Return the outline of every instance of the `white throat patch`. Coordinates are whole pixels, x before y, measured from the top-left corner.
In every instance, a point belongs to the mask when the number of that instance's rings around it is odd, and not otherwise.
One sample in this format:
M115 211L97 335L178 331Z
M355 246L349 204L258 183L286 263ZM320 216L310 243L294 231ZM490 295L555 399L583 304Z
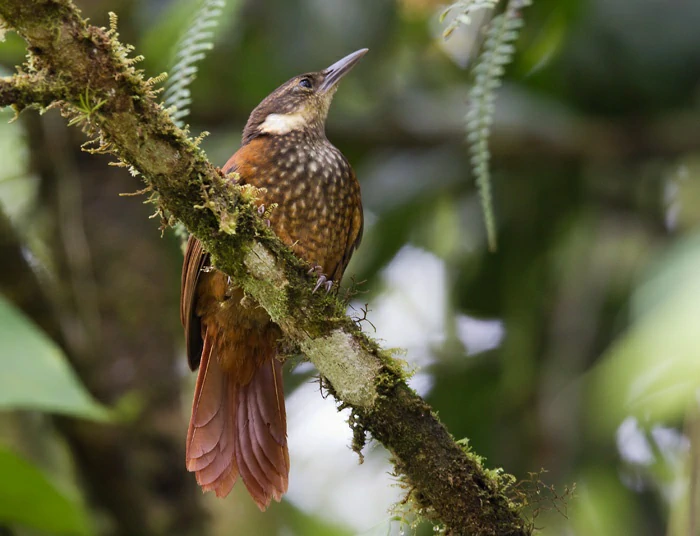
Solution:
M281 114L272 113L267 116L259 128L260 132L269 134L278 135L286 134L295 130L301 129L306 123L305 117L301 113Z

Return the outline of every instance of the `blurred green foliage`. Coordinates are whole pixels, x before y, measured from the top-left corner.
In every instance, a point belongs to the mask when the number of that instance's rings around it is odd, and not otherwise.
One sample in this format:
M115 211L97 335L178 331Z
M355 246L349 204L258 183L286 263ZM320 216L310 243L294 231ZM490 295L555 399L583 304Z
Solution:
M91 397L74 374L61 351L46 335L5 299L0 296L0 360L4 369L0 378L0 411L17 410L35 410L68 415L79 418L107 421L108 411ZM56 487L40 469L0 445L0 525L6 523L38 529L55 534L78 535L91 534L89 518L78 498Z
M0 506L0 524L16 524L53 534L70 535L84 535L91 534L89 518L82 505L67 493L50 482L45 475L30 463L5 448L0 447Z
M677 422L697 404L698 382L700 375L700 331L698 327L698 305L700 301L700 236L695 234L683 238L656 259L631 296L631 324L610 349L598 367L593 371L595 388L591 396L592 407L606 411L594 412L596 425L609 434L619 422L631 414L652 422Z
M20 312L0 295L0 340L4 341L0 349L0 360L3 364L3 373L0 377L0 410L36 410L69 415L76 417L105 421L108 417L108 411L91 397L69 366L63 353L51 340Z

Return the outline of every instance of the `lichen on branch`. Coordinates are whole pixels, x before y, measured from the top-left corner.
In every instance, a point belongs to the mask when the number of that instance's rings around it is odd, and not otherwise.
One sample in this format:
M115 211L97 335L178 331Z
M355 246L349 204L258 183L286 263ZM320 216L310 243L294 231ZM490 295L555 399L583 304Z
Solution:
M326 384L341 406L353 409L353 430L359 442L366 432L388 447L398 476L410 491L411 497L424 516L443 526L448 534L523 535L532 531L521 515L522 503L510 496L507 485L457 444L429 407L406 383L400 366L345 313L345 305L334 296L314 292L307 265L282 244L257 213L253 192L234 184L210 163L184 131L178 128L154 97L154 79L147 81L129 56L131 49L117 42L116 17L112 17L110 30L88 25L70 0L2 0L0 14L6 25L26 40L30 57L23 74L0 80L0 104L24 107L34 103L44 107L59 100L62 112L97 142L96 152L110 153L143 178L165 222L181 221L209 250L214 264L270 314L282 329L288 344L311 360L326 379ZM27 79L37 81L32 92L27 87Z

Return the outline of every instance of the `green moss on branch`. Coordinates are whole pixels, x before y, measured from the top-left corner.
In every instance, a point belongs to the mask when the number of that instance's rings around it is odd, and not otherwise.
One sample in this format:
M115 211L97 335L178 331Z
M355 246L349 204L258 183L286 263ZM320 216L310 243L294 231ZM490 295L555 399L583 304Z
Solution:
M59 84L55 84L43 77L21 74L5 78L0 78L0 107L7 106L12 106L18 113L27 107L32 106L45 108L54 103L69 98L70 94L67 86Z

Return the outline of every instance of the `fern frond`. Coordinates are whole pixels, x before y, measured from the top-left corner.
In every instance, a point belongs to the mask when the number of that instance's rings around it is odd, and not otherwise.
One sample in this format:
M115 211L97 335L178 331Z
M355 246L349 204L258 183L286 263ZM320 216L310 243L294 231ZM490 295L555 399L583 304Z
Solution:
M176 47L176 51L163 98L164 107L168 110L172 119L178 126L182 126L182 121L189 113L189 106L192 101L189 86L195 78L198 69L196 64L206 57L206 52L212 49L214 45L215 29L218 25L218 20L222 13L225 6L225 0L203 0L193 18L192 22L179 41Z
M489 250L495 251L497 246L496 227L492 201L489 163L491 156L488 143L495 111L496 90L500 87L505 71L505 66L511 62L515 50L514 43L523 24L519 9L529 4L529 0L510 0L504 12L495 17L489 25L483 47L473 71L475 79L469 94L469 107L466 117L467 140L470 148L472 168L479 191L484 215Z
M481 10L495 10L499 0L459 0L446 8L441 14L439 19L441 23L444 22L447 16L452 11L457 13L447 26L443 32L443 38L448 39L457 27L461 25L469 25L471 22L471 14L476 11Z

